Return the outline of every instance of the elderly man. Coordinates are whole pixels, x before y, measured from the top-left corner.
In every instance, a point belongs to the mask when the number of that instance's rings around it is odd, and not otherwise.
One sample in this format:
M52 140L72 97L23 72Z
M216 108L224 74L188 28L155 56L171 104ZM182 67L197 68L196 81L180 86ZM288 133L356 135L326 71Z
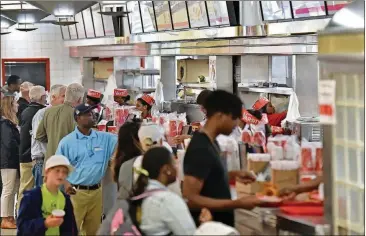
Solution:
M34 186L34 179L32 175L32 169L31 146L32 120L35 114L41 109L45 107L47 97L45 89L43 86L34 86L30 89L29 94L30 102L29 106L25 109L21 115L20 130L20 144L19 148L20 170L20 183L17 208L18 208L21 199L24 191L32 189Z
M52 107L46 110L43 119L40 123L37 130L36 136L36 140L43 142L47 142L47 149L45 159L45 163L49 157L55 154L60 140L70 133L75 129L74 112L74 107L75 107L82 103L84 96L84 87L78 83L73 83L67 86L65 96L65 100L63 104L58 106Z
M35 139L36 132L40 123L44 116L47 106L37 112L32 121L32 138L31 155L33 163L33 167L32 171L36 187L43 185L43 179L42 174L43 168L44 158L46 154L46 148L47 144L39 141ZM65 99L66 85L56 84L51 87L50 92L50 106L57 106L63 104Z
M56 153L66 156L75 170L69 176L65 185L66 193L70 194L76 220L79 230L85 231L86 235L96 235L101 222L102 210L102 195L101 182L105 174L108 167L108 163L115 149L117 141L117 136L109 133L96 131L91 128L95 125L95 117L93 113L94 106L86 104L81 104L75 108L74 116L77 123L77 126L73 132L61 140Z
M18 109L17 116L20 123L21 121L21 115L23 111L27 108L30 102L30 97L29 93L31 88L34 86L32 83L25 81L20 86L21 95L18 100L19 107Z

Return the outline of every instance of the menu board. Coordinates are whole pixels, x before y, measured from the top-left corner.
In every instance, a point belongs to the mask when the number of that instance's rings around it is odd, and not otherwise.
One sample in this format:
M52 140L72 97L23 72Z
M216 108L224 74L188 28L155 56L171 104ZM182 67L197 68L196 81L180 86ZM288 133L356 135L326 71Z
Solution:
M69 40L70 38L69 30L68 26L61 26L62 35L64 40Z
M346 4L350 2L351 1L327 1L327 6L328 14L331 15L333 14L344 7Z
M105 36L115 36L115 32L113 22L113 17L111 16L106 15L102 15L103 19L104 26ZM113 8L109 7L106 7L102 10L105 11L113 11Z
M206 11L205 2L203 1L187 1L188 5L189 18L192 29L194 27L204 27L208 26L207 12Z
M187 13L186 2L184 1L170 1L171 10L172 14L173 22L174 29L178 29L189 28L188 16Z
M144 32L151 32L156 31L156 27L154 15L154 10L152 1L140 1L140 5L141 9L142 18L144 30Z
M131 1L127 2L127 9L130 13L128 14L131 32L131 34L142 33L142 25L140 15L140 13L138 1Z
M211 26L224 25L230 25L229 17L228 14L228 10L226 1L206 1L210 24Z
M69 28L70 35L70 39L78 39L77 31L76 28L76 24L72 25L70 25ZM67 20L71 21L75 21L75 19L76 18L72 17Z
M104 27L102 19L102 15L99 13L101 10L100 3L97 3L91 7L93 20L94 24L95 33L96 37L103 37L105 36L104 31Z
M276 20L287 19L291 19L291 13L290 2L288 1L261 1L263 14L263 17L265 21Z
M79 39L86 38L85 32L84 23L82 16L82 13L80 12L75 15L75 21L79 22L76 24L76 28L78 36Z
M86 37L89 38L94 38L95 36L94 30L94 26L92 21L92 17L91 12L89 7L82 12L84 20L85 27L86 33Z
M166 30L172 30L172 25L168 1L154 1L155 14L156 14L157 27L159 31Z
M312 17L317 16L324 16L325 14L325 6L324 1L292 1L292 3L294 18Z

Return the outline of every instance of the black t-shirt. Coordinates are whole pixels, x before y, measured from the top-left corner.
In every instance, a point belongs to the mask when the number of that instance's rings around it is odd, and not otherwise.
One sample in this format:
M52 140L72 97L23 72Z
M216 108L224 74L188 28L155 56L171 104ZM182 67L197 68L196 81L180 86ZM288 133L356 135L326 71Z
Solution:
M204 181L204 183L200 195L216 199L231 199L231 196L228 178L228 174L225 170L221 160L219 147L217 143L213 144L207 135L201 132L195 132L186 151L184 159L184 174L186 175L195 177ZM214 221L221 222L230 226L234 226L234 211L230 208L229 210L211 211ZM191 210L192 215L197 225L199 218L200 210Z

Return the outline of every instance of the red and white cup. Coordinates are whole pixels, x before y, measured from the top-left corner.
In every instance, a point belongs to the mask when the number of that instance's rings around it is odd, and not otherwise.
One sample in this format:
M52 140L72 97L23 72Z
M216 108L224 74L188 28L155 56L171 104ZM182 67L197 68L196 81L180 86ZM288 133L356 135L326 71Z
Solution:
M60 209L56 209L52 211L52 216L56 218L63 218L65 215L65 211Z
M105 133L106 129L106 125L104 124L98 124L97 127L98 131L104 131Z
M108 126L108 132L112 133L117 134L117 127L115 126Z

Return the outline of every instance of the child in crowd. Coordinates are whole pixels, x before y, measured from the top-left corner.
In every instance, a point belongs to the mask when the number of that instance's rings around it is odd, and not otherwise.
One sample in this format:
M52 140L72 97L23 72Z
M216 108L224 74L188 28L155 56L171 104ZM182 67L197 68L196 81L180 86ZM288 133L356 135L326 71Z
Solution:
M17 222L17 235L44 235L77 236L78 232L73 211L73 207L69 196L59 190L60 186L64 183L68 175L72 170L70 163L66 157L61 155L54 155L47 160L45 167L45 176L44 183L41 187L37 187L24 193L24 196L21 202Z

